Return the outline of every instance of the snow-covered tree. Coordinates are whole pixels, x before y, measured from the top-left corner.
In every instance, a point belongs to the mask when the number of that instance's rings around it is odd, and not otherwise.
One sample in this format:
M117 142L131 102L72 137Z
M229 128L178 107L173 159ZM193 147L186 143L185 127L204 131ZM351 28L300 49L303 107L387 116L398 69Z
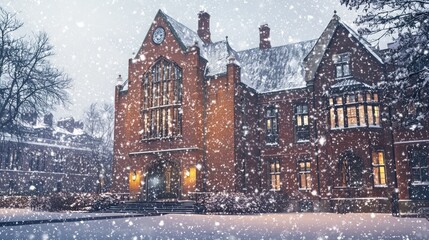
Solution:
M24 36L19 36L23 23L18 20L15 14L11 14L0 7L0 132L5 131L11 131L18 118L24 114L41 113L54 109L59 104L67 104L69 97L67 90L71 85L71 79L61 71L53 66L49 60L50 57L54 55L53 48L46 33L37 33L34 37Z
M113 147L114 114L114 106L111 104L102 104L92 103L89 107L84 114L84 126L86 132L93 137L99 139L99 147L93 150L94 159L98 159L99 175L99 183L101 191L109 185L110 177L112 173Z
M113 140L114 118L114 106L111 104L103 104L101 105L97 103L92 103L89 107L84 114L84 120L85 131L90 135L97 138L101 139L106 148L110 149L113 148Z
M375 41L379 41L383 38L388 37L393 37L394 43L390 45L389 49L386 53L386 62L394 69L390 75L391 81L387 81L384 87L389 89L392 94L389 102L407 107L410 111L405 114L400 114L394 117L413 123L418 122L426 117L429 113L428 109L429 105L429 0L387 0L383 1L377 0L339 0L351 9L362 10L363 14L358 16L356 23L361 27L359 31L364 35L370 35L374 37Z

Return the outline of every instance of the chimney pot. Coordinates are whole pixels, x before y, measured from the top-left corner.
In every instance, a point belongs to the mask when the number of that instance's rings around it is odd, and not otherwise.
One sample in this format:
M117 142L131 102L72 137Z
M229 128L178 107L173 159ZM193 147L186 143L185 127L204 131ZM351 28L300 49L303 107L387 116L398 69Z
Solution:
M197 30L198 35L202 40L205 44L211 43L210 23L210 16L207 12L203 11L200 11L198 14L198 32Z
M117 79L117 86L122 86L123 82L121 75L119 75Z
M268 24L264 24L259 27L260 36L260 41L259 48L262 49L266 49L271 48L270 37L270 29L268 26Z

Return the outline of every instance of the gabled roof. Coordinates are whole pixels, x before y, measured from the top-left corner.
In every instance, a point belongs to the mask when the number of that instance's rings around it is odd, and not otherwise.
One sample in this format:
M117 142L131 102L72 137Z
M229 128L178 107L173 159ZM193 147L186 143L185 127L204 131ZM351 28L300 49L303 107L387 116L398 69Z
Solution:
M226 40L221 41L213 43L205 44L201 39L196 32L190 29L181 23L177 21L160 10L159 10L157 15L161 16L166 22L170 30L179 42L180 45L184 51L188 48L194 46L196 43L200 50L200 55L208 61L207 65L206 74L208 76L212 76L226 73L226 66L228 62L229 57L236 56L236 51L232 49Z
M196 32L190 29L163 12L160 9L157 14L165 20L170 30L178 41L181 48L185 51L190 47L197 45L200 49L200 56L207 60L206 76L212 76L225 74L227 70L227 65L230 58L233 56L241 67L241 81L258 92L262 93L300 88L306 87L306 81L313 79L322 58L338 26L343 26L355 38L379 61L383 63L382 59L365 39L361 37L349 27L339 19L337 15L334 16L322 34L318 39L312 40L265 49L255 48L237 52L231 48L226 40L213 43L205 44L200 38Z
M255 48L237 52L239 61L241 68L241 81L252 88L261 93L284 90L291 89L301 88L305 87L303 60L313 47L317 40L310 40L297 43L280 46L267 49L263 49Z
M184 51L189 47L194 46L196 42L197 44L200 48L205 44L203 42L198 35L198 34L181 23L177 21L160 10L159 10L157 14L158 17L158 15L162 17L166 22L174 36L178 39L179 43Z
M351 28L346 24L343 21L339 20L339 23L348 30L350 34L358 40L381 64L384 64L384 62L382 59L381 54L376 51L366 39L361 36L357 33Z
M202 53L204 58L208 61L206 69L206 76L211 76L220 75L226 73L227 69L227 65L230 58L233 57L237 59L237 52L233 49L229 45L228 41L225 40L217 42L211 44L207 44L203 46Z
M322 59L329 45L336 30L340 26L344 27L355 39L365 47L372 56L382 64L384 63L380 54L376 52L370 44L364 38L360 36L354 31L346 24L335 14L317 41L313 48L305 58L304 61L306 73L305 75L306 81L311 81L314 77Z

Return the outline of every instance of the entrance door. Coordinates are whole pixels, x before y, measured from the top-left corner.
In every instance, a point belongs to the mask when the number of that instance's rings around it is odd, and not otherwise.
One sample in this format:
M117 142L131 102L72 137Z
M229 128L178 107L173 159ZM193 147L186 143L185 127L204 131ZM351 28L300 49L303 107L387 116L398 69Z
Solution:
M149 201L164 200L169 199L173 200L177 199L179 195L180 181L179 167L175 163L171 161L163 160L152 165L149 169L147 177L147 200Z

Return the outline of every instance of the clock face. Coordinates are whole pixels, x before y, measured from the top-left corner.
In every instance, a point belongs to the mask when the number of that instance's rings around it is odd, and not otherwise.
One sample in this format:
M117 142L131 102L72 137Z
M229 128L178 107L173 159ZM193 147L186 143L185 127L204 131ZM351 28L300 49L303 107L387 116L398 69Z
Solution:
M165 37L165 30L161 27L158 27L158 29L157 27L153 33L152 39L153 37L153 42L156 44L161 44L163 41Z

